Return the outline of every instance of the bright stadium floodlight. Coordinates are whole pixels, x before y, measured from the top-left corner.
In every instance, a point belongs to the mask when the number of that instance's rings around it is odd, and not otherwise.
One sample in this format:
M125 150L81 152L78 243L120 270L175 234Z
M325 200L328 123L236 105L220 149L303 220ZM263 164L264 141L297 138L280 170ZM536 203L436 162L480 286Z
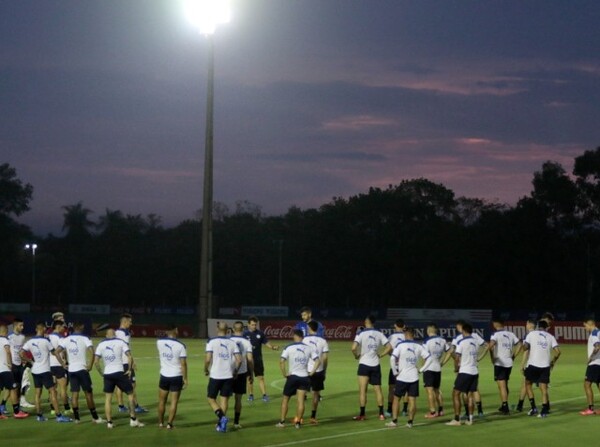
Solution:
M208 35L215 32L217 25L230 22L231 14L229 0L185 0L184 5L186 14L190 22L197 27L200 33Z

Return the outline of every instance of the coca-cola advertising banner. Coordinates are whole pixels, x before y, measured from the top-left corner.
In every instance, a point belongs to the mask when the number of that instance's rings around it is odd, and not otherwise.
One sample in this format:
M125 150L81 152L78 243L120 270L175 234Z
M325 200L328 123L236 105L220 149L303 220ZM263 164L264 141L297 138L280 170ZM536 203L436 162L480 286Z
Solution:
M553 334L559 344L579 344L584 343L587 341L589 334L584 328L582 322L568 321L555 321L549 330L549 332ZM510 321L505 323L506 329L511 331L521 339L524 339L526 335L526 321Z
M322 321L325 329L325 337L329 340L353 340L358 329L363 325L363 321L337 321ZM260 320L259 328L263 331L268 339L289 340L292 338L292 332L298 321L286 320ZM232 319L208 319L208 329L209 337L213 337L217 335L216 331L218 322L224 322L230 327L238 320ZM248 322L244 321L245 325Z

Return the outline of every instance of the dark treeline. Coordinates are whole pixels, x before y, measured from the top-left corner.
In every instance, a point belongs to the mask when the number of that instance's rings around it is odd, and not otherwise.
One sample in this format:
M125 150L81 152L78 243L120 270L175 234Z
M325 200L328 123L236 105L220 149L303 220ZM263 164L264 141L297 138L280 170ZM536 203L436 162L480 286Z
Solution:
M572 176L559 163L547 162L533 176L532 193L511 206L456 196L450 189L425 179L408 180L384 189L376 188L349 198L336 198L317 209L302 210L293 206L282 216L264 216L258 206L242 201L231 211L220 203L215 205L213 287L219 306L252 305L277 305L279 290L279 257L281 253L283 304L365 308L374 306L597 309L600 276L600 147L576 158ZM171 228L162 228L159 216L129 215L115 209L96 214L80 203L64 206L64 236L35 237L27 227L17 223L15 218L27 210L33 187L20 183L13 167L0 164L0 301L31 301L31 252L24 251L23 244L33 240L41 246L36 254L36 303L104 303L114 305L196 305L199 287L200 221L191 219Z

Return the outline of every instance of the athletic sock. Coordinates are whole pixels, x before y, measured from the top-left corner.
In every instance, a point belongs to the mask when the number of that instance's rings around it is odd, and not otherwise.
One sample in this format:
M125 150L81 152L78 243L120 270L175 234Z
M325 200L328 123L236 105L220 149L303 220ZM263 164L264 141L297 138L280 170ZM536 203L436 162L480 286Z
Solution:
M466 402L464 405L465 414L469 415L468 414L469 410L468 404Z
M536 407L535 398L531 398L530 400L529 398L530 405L532 409L538 408Z
M234 424L239 424L241 412L235 412L234 415Z
M312 419L316 418L316 410L312 410L311 413L311 418L314 418Z
M73 407L73 411L74 417L77 421L78 420L80 419L79 408L77 407Z
M413 423L413 419L411 419L407 421L407 423L412 425Z
M482 404L482 402L480 401L478 402L476 402L478 413L483 413Z
M439 413L443 412L443 406L439 406L438 411Z
M65 411L69 411L70 409L70 405L67 403L64 404Z
M131 421L136 421L137 417L136 419L136 416L130 416Z
M396 424L397 424L398 420L397 418L395 419L393 419L392 422Z
M360 408L360 416L365 416L365 407L363 406L361 407Z
M387 412L390 413L392 412L392 402L388 402Z
M547 414L549 411L549 405L550 404L546 403L542 405L542 412L543 414Z
M224 416L224 412L220 408L214 412L217 417L219 420Z
M16 414L20 412L20 406L19 404L15 404L14 406L13 404L13 414Z
M407 412L408 408L408 403L406 402L403 403L403 407L402 411L404 412Z
M594 411L594 405L592 404L593 405L589 405L588 408L589 410Z
M460 415L455 415L454 418L455 421L460 421Z
M7 401L6 400L2 400L0 404L1 406L5 406Z
M95 420L99 418L97 413L96 408L93 408L89 410L93 419Z
M379 414L382 415L384 414L383 406L378 406L379 410Z

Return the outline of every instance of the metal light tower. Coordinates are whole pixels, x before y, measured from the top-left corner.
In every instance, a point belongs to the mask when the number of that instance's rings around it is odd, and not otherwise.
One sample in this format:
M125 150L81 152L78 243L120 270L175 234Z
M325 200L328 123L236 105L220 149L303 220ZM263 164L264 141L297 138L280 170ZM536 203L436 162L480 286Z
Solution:
M38 245L34 243L29 243L24 246L25 250L31 250L32 254L32 279L31 294L32 292L31 299L31 304L34 305L35 303L35 279L36 281L35 272L35 260L36 250L38 247Z
M208 67L205 144L204 181L203 187L202 240L200 267L199 324L199 336L205 339L208 335L207 319L212 316L212 235L213 177L213 134L214 126L213 122L214 110L214 42L213 35L218 24L230 22L230 10L228 0L187 0L185 5L187 14L192 23L198 28L199 32L205 35L208 43Z

